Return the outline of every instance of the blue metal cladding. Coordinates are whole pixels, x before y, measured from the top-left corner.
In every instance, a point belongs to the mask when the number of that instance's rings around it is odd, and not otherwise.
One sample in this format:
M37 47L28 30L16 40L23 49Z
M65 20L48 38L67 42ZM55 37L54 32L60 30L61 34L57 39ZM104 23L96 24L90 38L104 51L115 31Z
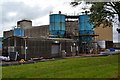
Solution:
M65 15L61 14L54 14L50 15L50 33L53 35L59 35L57 34L64 35L65 33Z
M49 31L52 33L57 35L60 34L64 34L64 31Z
M4 40L8 38L9 37L2 37L2 40Z
M48 32L53 33L51 34L56 36L54 37L63 38L64 37L65 31L50 31Z
M79 38L83 41L88 41L92 40L92 36L81 36L81 38ZM88 30L90 31L88 31L82 30L78 32L82 35L83 34L94 34L94 31L90 30L92 31Z
M88 30L84 31L86 30L83 30L79 31L80 36L81 35L88 34L94 34L94 31L92 30ZM92 36L82 36L80 37L81 41L88 41L92 40Z
M80 15L79 18L79 30L93 30L93 26L95 25L89 23L88 20L89 22L90 18L88 15Z
M14 36L24 36L24 29L22 28L14 28Z
M80 15L79 18L79 33L80 35L85 34L94 34L94 30L93 27L94 25L89 23L90 17L87 15ZM92 36L82 36L80 37L81 41L88 41L92 40Z
M0 48L2 48L2 41L0 41Z
M94 34L94 31L92 30L81 30L80 29L79 34Z

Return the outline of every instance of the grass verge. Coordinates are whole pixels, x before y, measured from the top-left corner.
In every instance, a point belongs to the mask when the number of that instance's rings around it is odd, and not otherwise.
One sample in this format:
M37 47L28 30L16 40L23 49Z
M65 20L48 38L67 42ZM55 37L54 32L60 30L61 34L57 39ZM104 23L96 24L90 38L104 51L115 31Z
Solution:
M13 66L3 67L2 70L2 77L5 78L111 78L111 76L118 75L118 56L120 55L110 55L112 56L97 57L81 58L64 59L55 61L41 62L33 64L28 64Z

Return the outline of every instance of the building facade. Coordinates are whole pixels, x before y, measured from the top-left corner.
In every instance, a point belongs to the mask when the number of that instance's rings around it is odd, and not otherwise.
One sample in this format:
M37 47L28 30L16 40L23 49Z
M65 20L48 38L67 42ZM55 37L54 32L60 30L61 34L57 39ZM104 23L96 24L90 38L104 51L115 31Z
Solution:
M25 29L33 27L32 26L32 21L30 20L23 19L25 20L21 20L17 22L17 26L22 28Z
M94 31L96 35L100 35L96 37L96 40L100 40L113 41L113 27L112 26L110 27L104 27L103 29L103 24L102 24L98 27L94 28Z
M41 58L39 57L48 58L56 57L69 56L73 56L78 55L78 42L76 40L68 39L62 39L46 38L37 38L19 37L17 37L13 36L8 38L4 40L3 41L3 54L1 55L6 56L14 55L13 54L14 52L16 56L16 52L18 54L17 57L18 61L19 59L23 59L27 60L33 58Z

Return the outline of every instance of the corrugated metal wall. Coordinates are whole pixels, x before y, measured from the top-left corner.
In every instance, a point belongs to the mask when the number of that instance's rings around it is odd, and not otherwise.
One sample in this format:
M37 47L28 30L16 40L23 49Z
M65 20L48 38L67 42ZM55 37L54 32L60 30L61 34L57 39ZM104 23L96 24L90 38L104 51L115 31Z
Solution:
M27 49L26 47L26 52L27 56L26 54L27 59L34 58L38 58L42 57L46 58L55 57L61 57L62 55L61 51L64 50L65 50L67 54L65 55L70 56L71 56L75 54L76 49L74 50L71 50L71 47L74 49L73 46L74 48L74 42L77 46L77 44L75 40L64 40L58 39L60 40L56 39L52 40L53 39L36 38L27 38L15 37L11 37L5 40L3 40L4 44L3 45L3 54L4 56L8 56L8 54L10 51L17 52L18 52L19 56L20 59L25 58L25 42L26 44ZM52 54L52 50L55 50L51 48L53 47L52 46L56 47L53 45L58 45L59 50L57 51L60 53L56 54ZM59 43L54 43L55 41L59 41ZM14 50L12 49L13 47L14 49ZM13 50L8 50L11 49Z
M90 18L88 15L80 15L79 20L79 30L92 30L93 32L93 26L95 25L93 25L88 22Z
M10 37L10 38L3 40L3 46L2 51L3 49L2 55L4 56L8 56L8 54L12 51L9 49L13 48L12 52L18 52L19 56L22 58L24 58L23 52L25 52L23 50L25 49L24 44L23 38L15 37ZM22 53L22 54L21 55L21 53Z
M28 47L27 52L27 58L31 58L32 56L32 58L39 57L51 57L51 45L52 43L50 41L38 38L31 38L27 39L27 45L26 46Z
M14 28L14 32L13 30L14 34L12 35L17 36L24 36L24 29L22 28Z
M50 29L49 27L51 35L58 35L60 37L64 37L65 31L65 15L61 14L54 14L50 15Z
M94 34L94 31L93 26L95 25L93 25L88 22L90 18L88 15L80 15L79 20L79 33L80 35L85 34ZM92 40L92 36L81 36L81 41L87 41Z

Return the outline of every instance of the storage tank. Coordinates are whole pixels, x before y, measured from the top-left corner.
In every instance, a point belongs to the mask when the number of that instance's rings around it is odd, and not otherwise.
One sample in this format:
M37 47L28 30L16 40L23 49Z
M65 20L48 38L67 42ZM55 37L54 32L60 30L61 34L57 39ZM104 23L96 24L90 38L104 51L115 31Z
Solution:
M17 22L17 26L23 28L24 29L33 27L32 26L32 21L30 20L21 20Z
M56 35L58 37L64 37L65 31L65 15L61 14L51 14L50 17L50 34L52 35Z
M95 25L93 25L88 22L90 18L88 15L80 15L79 18L79 34L81 35L85 35L85 34L89 35L90 34L94 34L94 31L93 26ZM92 40L92 36L81 36L81 38L83 41L86 40L84 41L88 40Z
M17 36L24 36L24 29L19 27L18 28L14 28L14 34L12 35Z

